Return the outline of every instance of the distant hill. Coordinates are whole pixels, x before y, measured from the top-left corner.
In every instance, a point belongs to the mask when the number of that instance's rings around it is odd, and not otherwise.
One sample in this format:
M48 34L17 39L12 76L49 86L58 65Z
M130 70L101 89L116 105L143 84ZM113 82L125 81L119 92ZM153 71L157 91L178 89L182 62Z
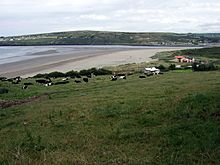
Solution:
M220 33L161 33L142 33L120 32L116 32L94 31L73 31L69 32L62 32L39 34L18 36L4 37L0 37L0 46L11 46L22 45L26 46L37 45L138 45L161 46L201 46L215 44L220 44Z

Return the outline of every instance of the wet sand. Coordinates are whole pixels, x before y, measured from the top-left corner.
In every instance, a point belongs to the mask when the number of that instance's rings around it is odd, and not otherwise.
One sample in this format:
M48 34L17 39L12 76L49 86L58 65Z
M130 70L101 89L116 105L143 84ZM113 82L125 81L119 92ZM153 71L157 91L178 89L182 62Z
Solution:
M132 49L128 48L96 49L88 49L73 55L71 53L59 55L43 56L43 55L36 58L15 62L3 64L0 65L0 76L12 77L17 76L28 77L33 76L39 73L48 73L54 71L66 72L72 70L77 70L88 69L94 67L98 68L108 66L115 66L123 64L132 63L149 62L154 60L150 58L158 52L185 49L184 47L180 48L173 47L171 48L160 48L133 48Z

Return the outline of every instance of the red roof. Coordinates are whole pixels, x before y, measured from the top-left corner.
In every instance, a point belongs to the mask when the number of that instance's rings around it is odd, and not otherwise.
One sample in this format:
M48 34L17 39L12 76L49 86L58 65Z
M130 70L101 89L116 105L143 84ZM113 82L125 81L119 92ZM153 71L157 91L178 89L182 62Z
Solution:
M186 58L183 56L175 56L175 58L180 59Z

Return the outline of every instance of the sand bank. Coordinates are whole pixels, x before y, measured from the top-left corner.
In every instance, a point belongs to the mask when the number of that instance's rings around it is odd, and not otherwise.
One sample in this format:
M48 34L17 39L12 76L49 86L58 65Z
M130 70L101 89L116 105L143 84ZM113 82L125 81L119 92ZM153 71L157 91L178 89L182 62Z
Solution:
M57 56L58 55L46 56L42 56L37 58L16 62L4 64L0 64L0 76L12 77L17 76L27 77L35 75L39 73L46 73L54 71L58 71L65 72L72 70L77 70L88 69L94 67L100 68L106 66L115 66L123 64L132 63L149 62L153 60L151 58L155 53L163 51L167 51L185 49L187 48L160 48L132 49L115 49L99 50L95 50L91 51L91 50L80 52L76 55L75 53L74 55L70 53Z

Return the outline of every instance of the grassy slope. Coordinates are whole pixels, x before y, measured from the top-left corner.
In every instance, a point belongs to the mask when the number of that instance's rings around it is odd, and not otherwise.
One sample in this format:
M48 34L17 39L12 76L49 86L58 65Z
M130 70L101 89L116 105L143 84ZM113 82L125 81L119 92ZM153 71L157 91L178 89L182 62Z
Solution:
M200 61L205 61L214 62L216 64L220 64L220 47L212 47L210 48L192 49L182 50L176 51L164 52L160 52L156 54L153 58L157 58L166 62L170 63L170 60L172 60L176 57L174 56L189 56L194 57L197 61L202 60Z
M111 82L107 76L94 78L87 84L74 84L72 79L70 84L58 86L46 87L35 85L26 91L22 91L19 85L12 86L11 84L0 83L0 86L7 86L11 89L9 94L0 95L0 99L16 99L56 91L56 94L50 94L48 98L33 103L0 110L0 164L12 164L16 163L25 164L138 164L220 164L220 131L219 114L220 105L219 101L220 97L220 75L218 71L212 72L183 73L169 72L163 75L151 77L144 79L138 79L138 75L132 75L126 80Z
M206 34L195 34L187 33L189 34L167 33L140 33L118 32L92 31L74 31L72 32L67 32L51 33L31 35L23 36L22 40L20 36L16 37L8 37L8 41L5 42L0 42L0 45L161 45L159 44L166 45L183 45L187 43L191 44L196 45L200 42L201 43L216 43L220 42L220 33ZM17 39L14 41L9 41L11 39ZM19 37L21 40L17 40Z

